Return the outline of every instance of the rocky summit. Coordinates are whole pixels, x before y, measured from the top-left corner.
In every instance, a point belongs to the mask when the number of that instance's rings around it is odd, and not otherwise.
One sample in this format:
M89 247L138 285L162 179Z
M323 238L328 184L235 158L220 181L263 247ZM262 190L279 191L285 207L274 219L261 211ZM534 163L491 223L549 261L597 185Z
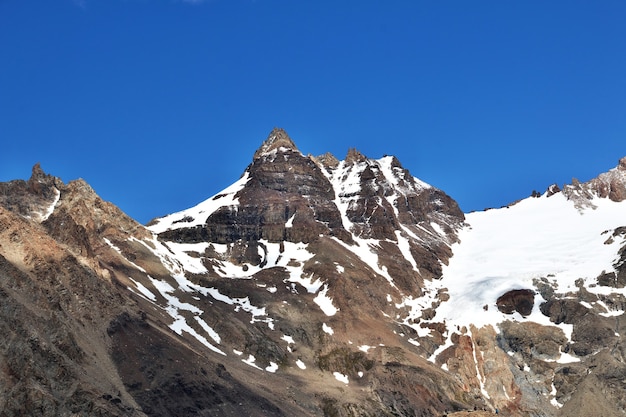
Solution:
M104 200L82 179L65 183L35 165L30 179L0 183L0 375L0 416L489 416L626 416L626 324L623 319L626 308L626 157L613 169L588 182L555 186L500 209L463 214L452 197L412 176L394 156L371 159L352 148L343 161L328 153L317 157L303 154L283 129L274 129L254 154L242 176L229 187L193 207L155 219L144 227Z

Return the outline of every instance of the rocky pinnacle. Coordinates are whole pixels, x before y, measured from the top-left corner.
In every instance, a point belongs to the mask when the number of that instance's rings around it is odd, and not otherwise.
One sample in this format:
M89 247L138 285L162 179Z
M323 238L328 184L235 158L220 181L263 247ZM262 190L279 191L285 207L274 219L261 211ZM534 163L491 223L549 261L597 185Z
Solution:
M274 128L270 133L259 149L254 153L254 159L257 159L264 155L265 155L276 149L283 148L291 149L298 152L298 149L285 130L281 128Z

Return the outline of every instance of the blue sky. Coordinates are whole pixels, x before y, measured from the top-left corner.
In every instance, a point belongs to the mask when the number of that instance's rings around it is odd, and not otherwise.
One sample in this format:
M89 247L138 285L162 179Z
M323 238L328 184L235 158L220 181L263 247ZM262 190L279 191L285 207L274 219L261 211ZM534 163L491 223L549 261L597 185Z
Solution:
M40 162L44 170L67 181L83 177L99 194L141 222L195 205L236 181L250 162L253 154L274 126L284 127L303 153L317 155L330 151L342 160L352 146L371 158L394 154L413 175L451 194L465 212L504 205L555 183L569 183L573 177L585 181L615 166L626 150L626 1L525 1L223 0L199 1L167 0L0 0L0 181L29 177L32 164Z

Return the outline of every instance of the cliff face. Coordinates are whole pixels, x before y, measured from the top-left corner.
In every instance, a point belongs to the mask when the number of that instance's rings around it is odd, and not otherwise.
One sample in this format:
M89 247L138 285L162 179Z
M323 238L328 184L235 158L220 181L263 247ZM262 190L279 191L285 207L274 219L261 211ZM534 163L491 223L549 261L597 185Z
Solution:
M620 191L624 163L586 184L575 183L503 209L464 215L449 195L411 176L395 157L368 158L352 148L342 162L330 154L315 157L303 155L285 131L275 128L257 151L241 178L230 187L194 207L163 217L145 228L102 199L82 179L66 184L35 166L30 180L0 183L0 329L6 336L0 344L0 407L5 415L208 416L239 415L262 416L437 416L463 410L480 415L501 410L512 416L585 416L599 409L604 416L624 415L626 395L622 314L626 310L624 228L626 224Z

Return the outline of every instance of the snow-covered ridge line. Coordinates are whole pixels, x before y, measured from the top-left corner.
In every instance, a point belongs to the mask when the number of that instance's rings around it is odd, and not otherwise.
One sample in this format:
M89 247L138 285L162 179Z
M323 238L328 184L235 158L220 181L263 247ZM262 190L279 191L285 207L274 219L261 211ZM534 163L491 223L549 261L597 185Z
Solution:
M242 177L230 186L215 195L193 207L174 213L168 215L162 218L157 219L154 224L147 226L150 231L156 234L162 233L167 230L194 227L204 224L209 216L221 207L230 206L237 206L238 202L236 196L239 191L244 188L249 179L249 175L247 170Z

